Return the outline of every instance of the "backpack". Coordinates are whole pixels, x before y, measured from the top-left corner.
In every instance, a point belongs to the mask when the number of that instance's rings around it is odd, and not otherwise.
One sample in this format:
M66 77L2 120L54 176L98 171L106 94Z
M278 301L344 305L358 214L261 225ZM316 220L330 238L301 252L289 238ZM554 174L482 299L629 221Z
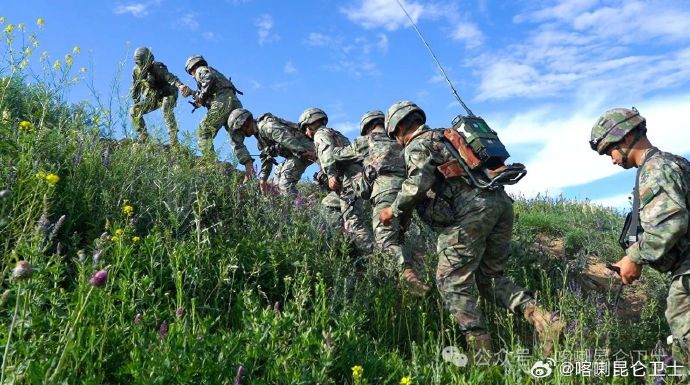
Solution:
M469 184L479 188L492 190L516 183L526 175L527 171L523 164L517 163L505 165L505 161L510 155L498 137L497 133L491 129L483 119L477 116L465 116L459 115L453 120L451 128L444 129L441 141L454 159L438 167L439 172L446 178L462 176Z

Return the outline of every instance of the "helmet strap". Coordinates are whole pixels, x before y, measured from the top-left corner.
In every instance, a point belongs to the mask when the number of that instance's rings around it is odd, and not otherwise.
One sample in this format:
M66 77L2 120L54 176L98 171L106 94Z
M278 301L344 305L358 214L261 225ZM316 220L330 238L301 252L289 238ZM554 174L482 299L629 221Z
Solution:
M614 149L617 149L622 155L622 161L624 165L626 165L628 161L628 157L629 153L636 144L640 139L641 138L643 133L641 130L637 130L630 144L624 148L621 147L619 143L614 145Z

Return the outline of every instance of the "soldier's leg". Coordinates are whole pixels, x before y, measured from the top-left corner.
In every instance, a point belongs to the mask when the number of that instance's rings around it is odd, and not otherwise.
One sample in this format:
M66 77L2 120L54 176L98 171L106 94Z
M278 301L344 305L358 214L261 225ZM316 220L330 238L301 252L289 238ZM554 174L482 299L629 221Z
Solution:
M285 160L281 166L280 173L278 180L278 187L281 193L296 196L298 192L297 188L297 184L309 163L309 162L293 156Z
M379 217L379 213L384 209L390 206L397 196L397 191L390 193L381 193L374 197L372 203L373 207L372 218L372 223L373 233L376 244L379 249L393 258L398 266L402 268L405 263L412 264L412 259L402 246L401 228L398 217L394 217L392 221L387 225L380 222Z
M357 248L363 253L368 254L373 252L373 241L371 231L367 226L364 217L364 212L363 201L355 195L349 180L346 177L340 193L341 207L341 212L343 216L343 220L345 232L354 242Z
M148 139L148 134L146 128L145 122L143 115L153 111L158 108L158 100L153 97L149 97L145 96L143 99L136 103L134 103L130 110L130 116L132 120L133 124L139 135L138 139L141 143Z
M492 219L493 227L488 233L486 243L486 250L480 261L479 268L476 275L476 280L480 293L484 298L494 301L499 305L512 311L517 314L522 314L522 308L527 302L535 300L528 290L517 285L503 272L510 255L514 215L512 204L509 197L500 191L493 191L486 199L491 202L494 214Z
M322 199L321 204L321 214L323 215L327 225L330 229L334 229L338 231L341 231L343 227L343 221L342 214L340 210L340 198L335 192L331 192Z
M683 275L673 279L667 298L667 306L665 314L668 323L674 340L673 347L673 356L675 360L682 362L686 365L690 365L690 275Z
M198 135L199 135L199 145L204 156L209 159L217 159L214 149L213 140L217 134L219 129L227 123L227 119L229 115L229 106L227 98L219 97L211 103L206 115L204 117L200 123Z
M169 142L171 146L176 146L178 143L177 135L178 131L178 128L174 113L174 109L177 103L177 93L172 94L174 95L164 97L162 102L162 106L164 118L166 125L168 129L169 137Z

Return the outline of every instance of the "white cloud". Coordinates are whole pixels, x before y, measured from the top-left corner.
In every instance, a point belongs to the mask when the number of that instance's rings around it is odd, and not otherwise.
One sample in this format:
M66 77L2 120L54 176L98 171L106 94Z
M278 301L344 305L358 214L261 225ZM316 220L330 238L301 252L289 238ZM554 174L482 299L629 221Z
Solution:
M482 44L484 40L484 36L477 25L473 23L469 22L460 22L454 30L451 35L452 39L464 42L467 48L474 48Z
M189 29L193 31L197 30L199 26L199 22L198 22L196 14L192 13L187 13L180 18L180 24L184 25L185 26Z
M632 195L628 193L629 194L619 194L602 198L591 200L589 204L607 207L611 207L622 210L630 210L631 206L631 199Z
M286 63L283 70L283 72L286 74L294 74L298 73L298 71L291 60L287 62Z
M341 8L341 11L352 21L368 29L382 27L390 31L396 30L400 27L409 23L407 18L402 10L395 0L362 0L357 7ZM400 0L416 24L426 7L421 4Z
M202 33L203 38L209 41L216 41L217 39L218 38L216 33L209 31Z
M148 10L149 4L147 3L133 3L125 5L119 5L114 8L114 13L119 15L128 13L136 17L142 17L148 14Z
M379 34L377 41L372 41L368 38L363 36L358 36L353 39L347 38L315 32L311 32L304 41L307 46L326 49L328 53L328 61L324 64L324 68L336 72L344 72L356 78L364 76L375 75L379 73L377 66L371 57L376 53L385 54L388 42L387 38L385 34Z
M481 100L515 97L541 98L556 95L563 97L565 91L580 94L602 91L611 94L643 93L679 85L690 79L690 69L687 64L690 53L689 46L677 43L690 41L690 28L686 28L690 15L690 8L687 3L670 1L662 6L653 2L612 0L603 5L594 0L560 0L551 2L551 6L524 13L513 18L516 23L536 23L526 38L497 52L488 52L467 63L476 68L481 81L477 98ZM653 48L639 49L640 45Z
M268 14L263 14L255 21L255 25L258 29L259 45L262 45L280 40L280 36L272 32L274 24L272 16Z
M496 119L489 123L495 128L502 127L498 129L501 139L509 149L517 150L522 145L530 145L538 148L529 159L512 159L508 161L525 163L529 174L516 185L508 187L510 192L530 196L547 191L551 194L560 194L564 188L591 183L624 171L621 167L614 166L608 157L598 155L590 149L587 143L591 127L599 115L609 108L618 107L629 107L624 100L617 104L602 106L597 102L587 105L582 105L569 114L564 114L548 106L529 111L506 120ZM685 126L685 116L690 109L690 94L668 96L641 102L636 105L648 123L648 136L653 144L663 150L679 154L690 154L690 131ZM613 186L612 192L624 190L630 186Z

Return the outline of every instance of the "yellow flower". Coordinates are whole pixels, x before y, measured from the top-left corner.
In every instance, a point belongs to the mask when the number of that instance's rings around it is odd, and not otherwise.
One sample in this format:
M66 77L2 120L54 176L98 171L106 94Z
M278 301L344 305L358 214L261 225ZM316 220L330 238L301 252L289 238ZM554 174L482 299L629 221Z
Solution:
M15 27L14 24L9 24L5 27L4 32L7 34L11 34L13 31Z
M33 129L33 124L29 121L24 120L19 123L19 129L25 131L29 131Z
M41 179L45 179L47 174L45 172L41 171L35 174L36 178Z
M412 385L413 381L413 378L410 376L403 376L400 381L400 385Z
M60 177L58 175L51 173L50 173L45 176L45 180L50 184L54 186L55 185L60 181Z
M28 61L27 59L23 59L20 63L19 66L22 70L23 69L27 67L29 62Z
M17 27L20 31L24 31L25 27L25 24L23 23L19 23L17 26Z
M79 46L74 46L72 52L75 54L79 54L81 51Z
M361 380L363 373L364 370L362 366L358 365L356 365L351 368L353 377L354 380L357 381Z
M44 25L45 24L45 20L42 18L38 18L36 22L36 23L39 27Z
M121 239L117 236L111 236L110 240L114 242L120 241L118 240Z
M142 239L138 236L134 236L133 238L132 236L132 242L135 243L139 242Z
M79 71L82 73L86 73L87 72L87 68L85 67L81 67Z
M65 57L65 64L68 66L72 66L73 62L73 58L71 54L66 54Z
M61 63L59 59L58 60L54 60L56 61L54 62L52 67L54 68L52 69L58 70L62 67Z
M115 232L115 236L116 236L120 237L124 235L124 233L125 233L123 229L117 229Z
M24 55L28 56L32 54L33 52L31 48L30 47L26 47L23 52Z
M134 208L133 206L129 204L125 204L122 208L122 210L125 215L129 217L130 216L134 213Z

